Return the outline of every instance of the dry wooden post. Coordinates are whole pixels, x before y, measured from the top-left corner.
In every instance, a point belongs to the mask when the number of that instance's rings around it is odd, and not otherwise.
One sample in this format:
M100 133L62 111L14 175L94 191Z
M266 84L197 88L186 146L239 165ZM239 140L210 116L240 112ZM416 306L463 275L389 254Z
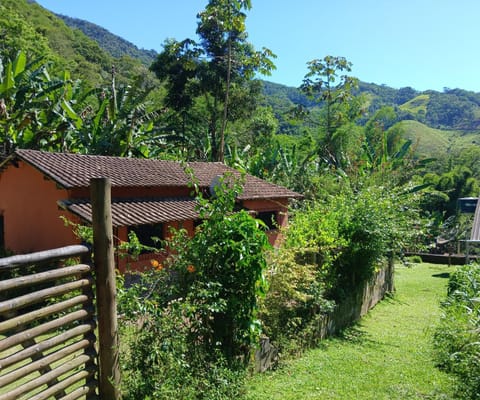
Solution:
M119 349L116 301L116 289L111 209L111 184L108 178L95 178L90 181L91 189L92 219L94 242L94 261L96 273L96 285L99 343L99 362L100 366L99 387L99 394L101 399L116 400L120 399L120 375L118 354Z

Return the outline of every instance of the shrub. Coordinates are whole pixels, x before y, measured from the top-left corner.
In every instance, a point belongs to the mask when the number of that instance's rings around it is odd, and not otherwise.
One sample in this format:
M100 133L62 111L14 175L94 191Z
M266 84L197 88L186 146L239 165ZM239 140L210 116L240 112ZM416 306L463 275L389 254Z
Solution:
M344 186L342 191L323 200L309 203L293 213L283 246L269 259L268 279L270 287L262 305L261 317L267 335L283 352L312 346L318 342L320 329L326 313L333 309L334 304L345 300L348 296L361 290L363 286L387 260L413 237L411 226L411 215L416 210L409 205L410 198L382 188L369 186L355 190Z
M263 300L260 315L265 333L282 353L289 353L298 352L307 347L312 347L319 339L318 331L319 321L325 313L332 310L334 302L327 300L324 296L323 282L320 276L320 269L318 264L305 262L306 254L302 255L303 260L299 263L296 259L299 255L289 250L283 249L270 257L267 278L269 282L269 291ZM309 254L314 258L314 254Z
M120 311L125 317L124 337L130 338L122 354L122 366L124 370L123 389L125 399L149 398L218 399L239 397L242 387L242 378L253 347L259 342L260 326L257 317L257 299L267 290L264 275L266 264L265 256L269 246L267 237L261 222L254 219L245 211L234 212L235 200L240 186L230 178L226 178L216 189L215 198L208 201L199 196L201 222L193 238L189 238L184 230L173 231L170 239L165 244L169 250L170 256L163 265L153 260L154 269L140 276L140 281L132 287L119 291Z
M332 265L342 246L343 242L338 235L338 218L332 213L327 213L320 203L306 203L303 208L295 211L292 215L289 228L285 233L285 241L282 247L270 256L267 279L269 283L269 290L262 302L261 317L265 333L276 345L283 352L289 352L298 351L311 346L318 340L318 323L325 313L333 308L334 303L326 299L326 292L332 289Z
M439 366L458 377L458 399L480 399L480 267L476 265L469 265L459 269L451 276L448 286L448 296L442 304L443 314L434 336L434 345Z
M369 187L357 192L346 192L336 198L334 206L342 216L339 222L339 234L347 243L335 263L338 279L334 296L338 299L342 298L352 290L363 285L394 252L394 245L398 237L397 232L402 227L399 223L399 213L398 204L394 204L398 197L383 188Z
M371 278L388 257L392 256L413 241L416 233L412 226L417 211L411 205L411 197L380 187L369 186L364 188L355 189L344 187L342 191L322 202L318 201L295 213L291 226L287 233L286 245L298 253L312 251L318 253L320 268L319 277L322 281L328 297L335 300L340 300Z
M122 376L122 391L124 399L193 399L197 400L228 399L241 396L244 372L240 365L232 365L219 353L208 353L202 345L202 334L207 331L192 316L201 312L208 312L209 305L200 306L190 298L181 298L173 299L165 305L156 303L151 297L142 302L140 297L135 297L138 302L136 309L143 311L123 325L122 333L123 347L121 354ZM165 274L154 272L145 277L143 283L163 281Z
M422 263L423 261L420 255L411 255L413 256L405 257L405 262L407 263L411 263L415 264Z

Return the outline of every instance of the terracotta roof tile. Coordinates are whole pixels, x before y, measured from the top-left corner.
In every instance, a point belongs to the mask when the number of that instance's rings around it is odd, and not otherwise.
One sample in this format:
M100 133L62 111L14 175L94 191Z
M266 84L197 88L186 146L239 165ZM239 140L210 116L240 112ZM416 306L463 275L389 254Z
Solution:
M159 199L112 199L112 226L128 226L161 223L175 221L194 220L198 218L198 214L195 209L197 204L195 200L188 198L163 198ZM87 200L79 200L77 201L60 201L59 205L91 224L92 216L92 212L91 203Z
M109 178L113 186L124 187L131 187L186 186L190 181L190 177L184 172L185 163L152 159L143 159L64 153L55 153L33 150L16 150L15 156L31 165L62 186L67 189L89 186L90 179L101 177ZM298 198L303 196L298 193L247 174L245 178L244 192L237 198L241 200L251 199L286 198ZM208 188L217 176L222 175L228 172L240 177L239 172L220 163L193 162L188 163L201 187Z

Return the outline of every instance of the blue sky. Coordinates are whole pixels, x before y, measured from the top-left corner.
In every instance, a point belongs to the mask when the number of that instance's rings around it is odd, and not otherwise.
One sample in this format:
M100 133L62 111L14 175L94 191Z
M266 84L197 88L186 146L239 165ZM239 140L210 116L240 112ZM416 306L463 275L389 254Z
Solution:
M266 46L278 56L275 62L277 68L267 80L292 86L299 86L307 70L306 62L329 55L346 57L353 65L351 74L364 81L396 87L411 86L418 90L452 88L459 88L480 92L480 0L252 0L253 9L247 13L247 29L250 41L258 50ZM132 0L36 0L39 4L52 11L96 23L140 47L161 51L162 44L167 37L181 40L194 37L197 24L196 14L206 6L208 0Z

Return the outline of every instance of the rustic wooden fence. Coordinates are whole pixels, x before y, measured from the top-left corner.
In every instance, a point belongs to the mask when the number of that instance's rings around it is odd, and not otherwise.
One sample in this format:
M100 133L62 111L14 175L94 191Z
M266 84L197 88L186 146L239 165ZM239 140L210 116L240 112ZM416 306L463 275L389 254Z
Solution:
M0 259L0 400L27 399L31 400L54 399L72 400L77 399L101 399L116 400L120 398L119 389L120 376L118 364L118 338L116 314L115 287L109 180L97 179L91 182L95 264L94 268L88 261L90 250L84 246L70 246L58 249ZM65 260L76 260L72 265Z
M0 259L0 314L3 318L0 324L0 399L4 400L25 398L37 400L52 398L77 399L83 396L94 398L96 388L97 356L95 348L95 327L92 284L92 266L83 263L67 266L60 265L67 258L84 256L89 253L88 247L80 246L71 246L60 249Z

